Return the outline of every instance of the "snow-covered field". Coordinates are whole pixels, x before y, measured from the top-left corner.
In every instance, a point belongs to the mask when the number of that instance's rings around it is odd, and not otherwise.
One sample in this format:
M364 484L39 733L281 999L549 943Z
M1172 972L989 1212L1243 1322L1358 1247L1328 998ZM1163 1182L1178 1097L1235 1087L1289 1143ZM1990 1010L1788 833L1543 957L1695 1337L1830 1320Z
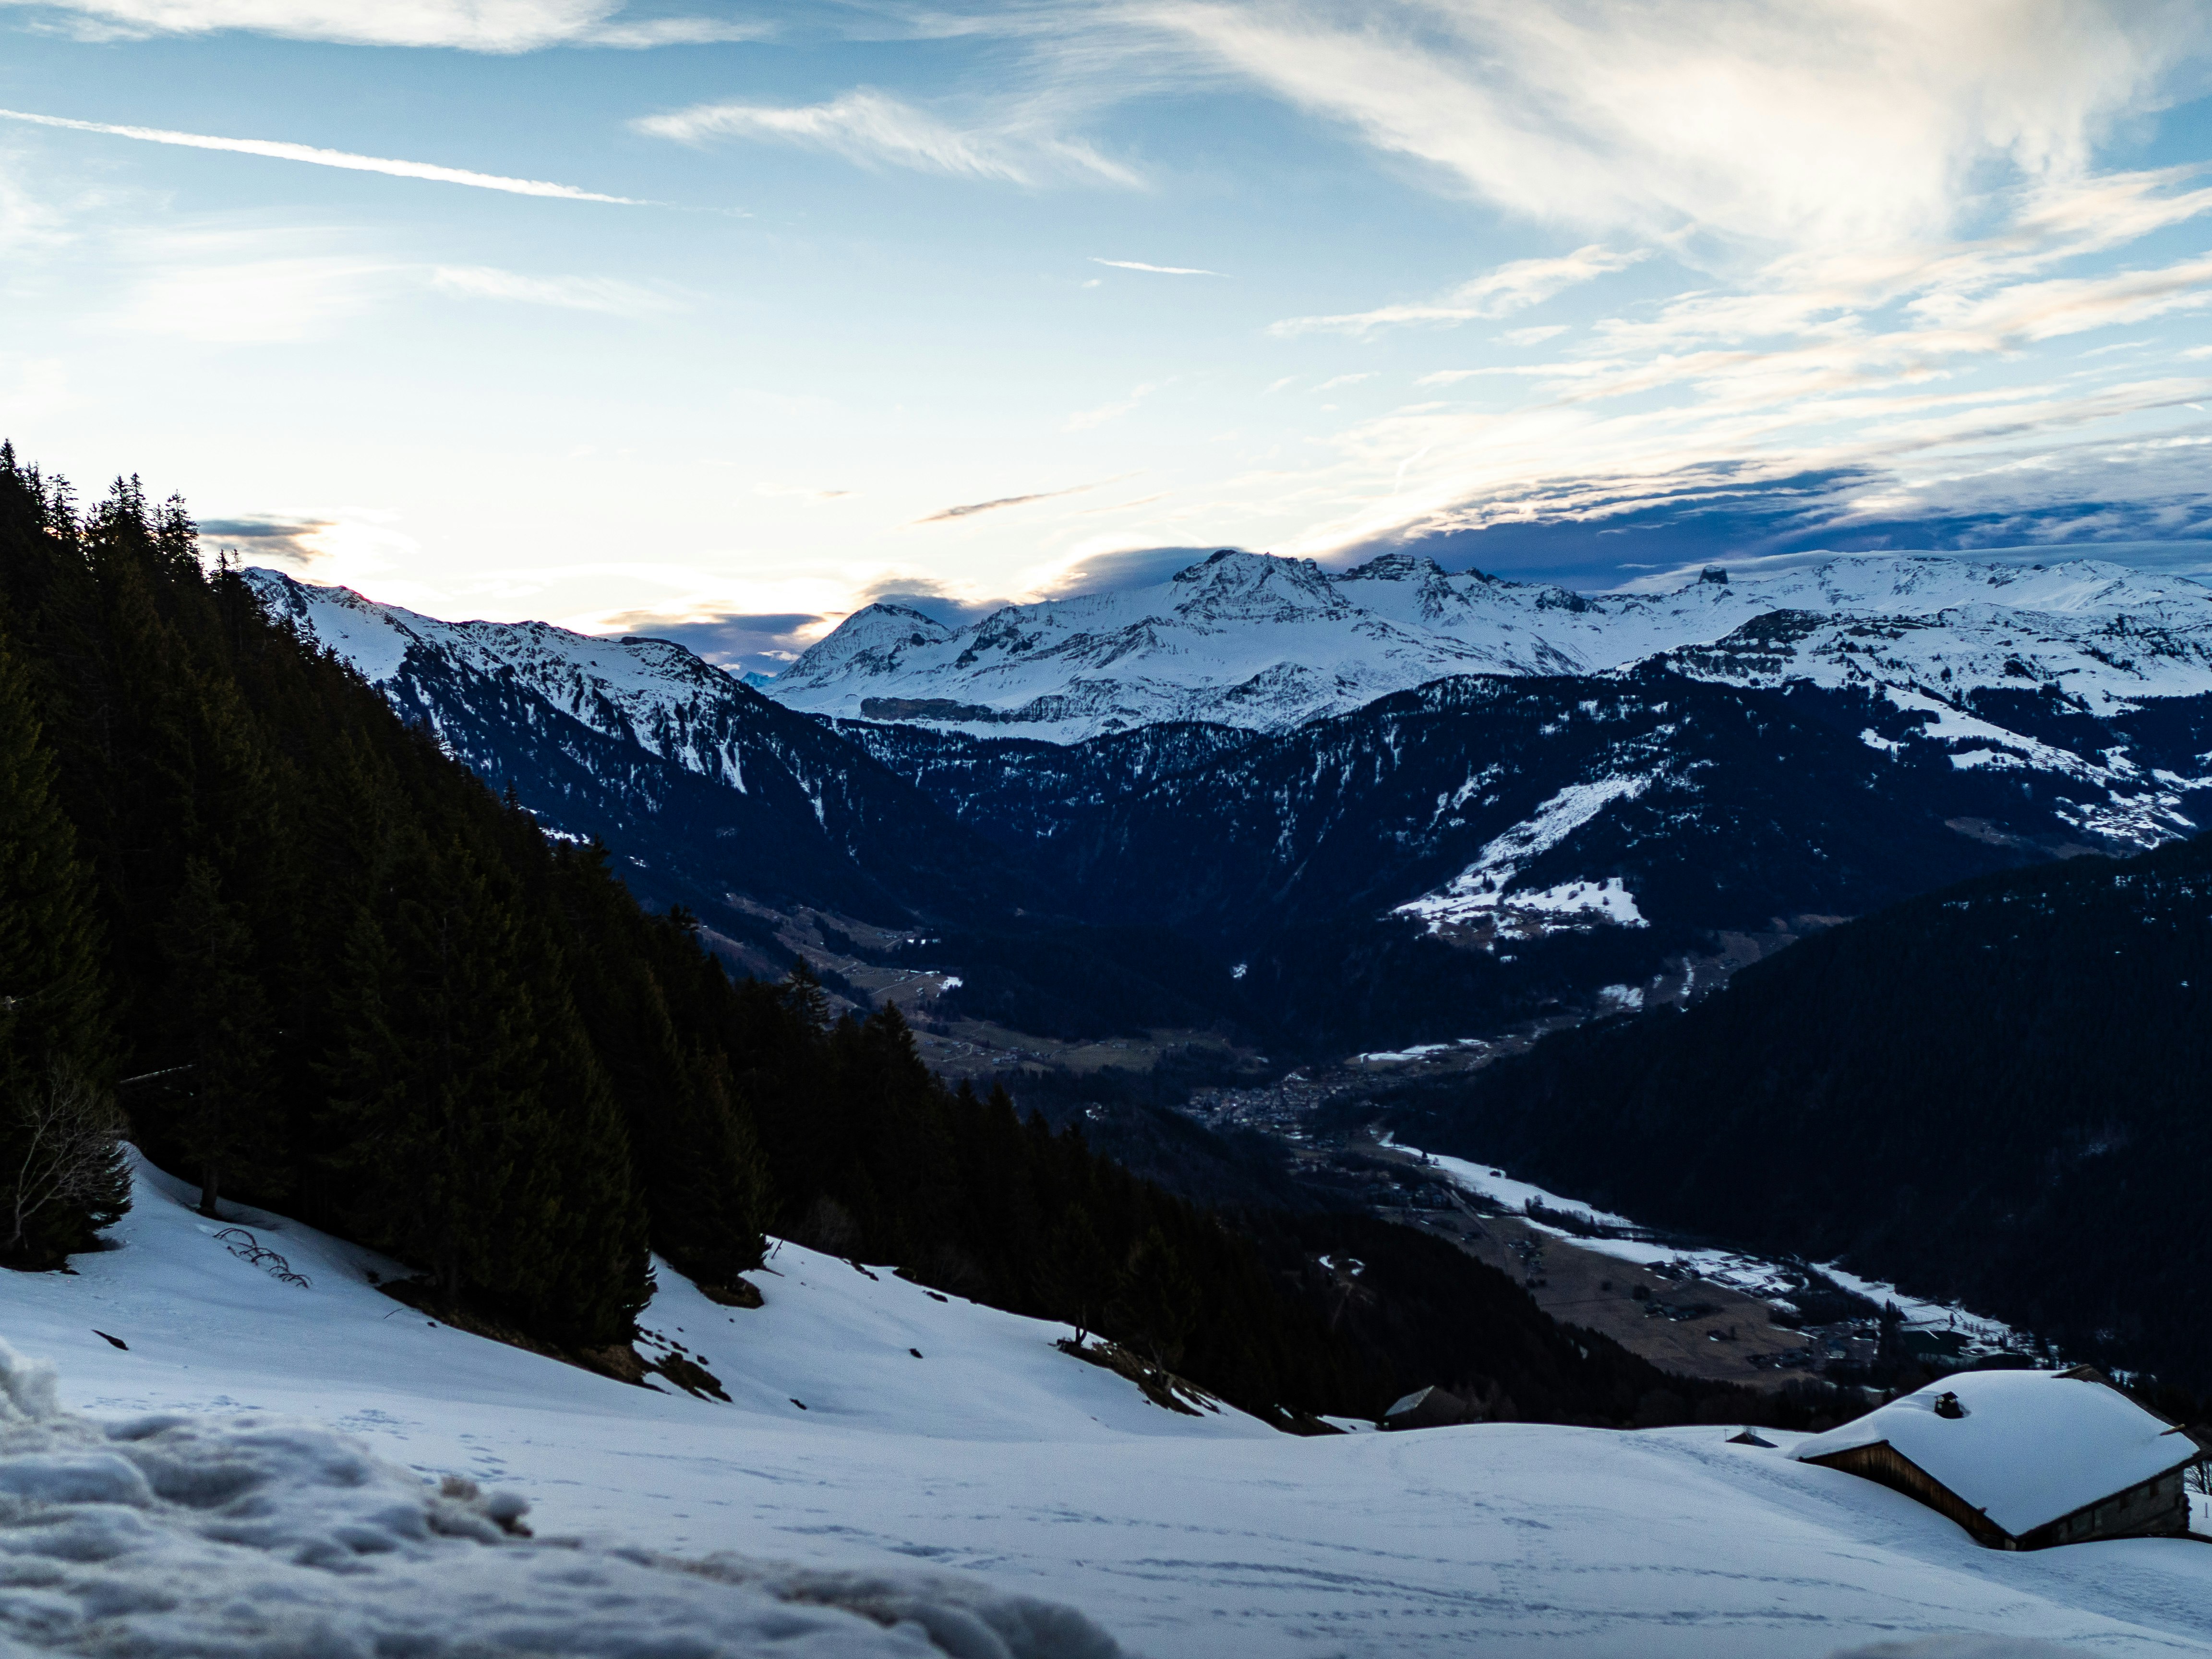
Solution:
M165 1178L145 1171L114 1250L78 1259L75 1275L0 1275L0 1334L23 1353L58 1362L62 1405L107 1419L156 1412L284 1413L355 1435L380 1459L526 1497L538 1532L692 1558L717 1553L886 1577L927 1569L1079 1609L1137 1655L1279 1659L1447 1655L1784 1659L1954 1631L2039 1638L2082 1654L2212 1654L2212 1547L2151 1540L2012 1556L1980 1550L1950 1523L1894 1493L1770 1449L1733 1445L1714 1427L1626 1434L1526 1425L1293 1439L1229 1411L1189 1419L1152 1407L1125 1381L1054 1350L1060 1328L981 1309L787 1245L762 1274L763 1310L720 1309L667 1272L643 1324L719 1376L732 1404L637 1389L435 1325L368 1287L368 1255L274 1217L244 1221L310 1283L301 1288L233 1254ZM0 1504L0 1613L21 1607L23 1510ZM457 1587L401 1552L363 1559L410 1596ZM485 1545L483 1585L552 1558L520 1546ZM851 1641L787 1651L862 1654L898 1634L850 1620ZM619 1575L627 1559L595 1547L574 1553L578 1572ZM702 1579L728 1596L731 1620L759 1613L756 1590Z

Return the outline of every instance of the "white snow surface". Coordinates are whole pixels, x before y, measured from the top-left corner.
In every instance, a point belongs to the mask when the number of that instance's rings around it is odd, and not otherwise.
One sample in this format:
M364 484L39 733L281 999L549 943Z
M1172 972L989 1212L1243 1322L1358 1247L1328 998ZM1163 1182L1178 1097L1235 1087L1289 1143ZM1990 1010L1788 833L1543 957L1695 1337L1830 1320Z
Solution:
M1430 933L1486 921L1504 938L1524 938L1602 925L1638 927L1648 926L1624 881L1618 876L1574 881L1539 890L1513 890L1512 884L1526 865L1619 800L1636 799L1650 785L1651 775L1625 774L1567 786L1538 805L1530 817L1483 846L1472 864L1443 886L1396 908L1395 913L1422 921Z
M1596 674L1720 641L1756 617L1799 612L1805 625L1754 648L1681 658L1684 672L1732 680L1883 681L1957 694L1972 686L2051 683L2106 708L2142 698L2212 692L2212 587L2087 558L2027 568L1946 556L1844 555L1778 575L1690 583L1672 592L1580 595L1559 587L1444 574L1428 559L1391 554L1339 574L1304 560L1224 551L1158 585L1011 606L956 630L901 606L878 605L856 612L764 689L792 708L860 719L870 699L939 702L951 707L896 716L952 729L1071 742L1137 725L1182 719L1277 732L1452 674Z
M20 1351L58 1361L65 1421L10 1425L0 1437L0 1467L28 1470L0 1517L0 1650L365 1655L372 1630L421 1627L452 1605L526 1652L922 1654L925 1620L959 1613L1013 1654L1085 1650L1019 1645L1065 1606L1150 1659L1819 1659L1840 1649L1988 1635L2102 1655L2212 1655L2212 1548L2181 1540L2133 1540L2019 1555L1983 1551L1939 1515L1875 1485L1768 1449L1727 1444L1727 1426L1623 1433L1522 1424L1298 1439L1227 1410L1186 1418L1152 1407L1126 1381L1053 1348L1064 1328L994 1312L787 1244L760 1274L764 1309L720 1309L665 1268L642 1324L720 1376L732 1404L630 1387L431 1323L364 1282L392 1265L277 1216L239 1218L311 1283L285 1284L214 1240L181 1185L142 1167L134 1211L73 1274L0 1274L0 1333ZM261 1540L227 1541L213 1513L166 1496L135 1504L133 1444L225 1460L263 1483ZM325 1618L314 1643L181 1638L254 1609L218 1586L269 1583L268 1617ZM490 1499L436 1498L393 1468L521 1494L544 1547L489 1540ZM293 1558L313 1538L335 1539L344 1571ZM144 1638L96 1640L66 1622L95 1615ZM124 1424L193 1413L135 1443ZM2013 1651L1935 1646L1924 1659ZM26 1621L41 1607L62 1622L47 1635ZM783 1647L758 1647L780 1607Z
M1996 1370L1954 1374L1796 1447L1792 1455L1805 1460L1885 1443L2015 1537L2196 1460L2199 1453L2193 1441L2103 1382L2052 1371ZM1954 1395L1963 1416L1939 1416L1936 1405L1946 1395Z
M1589 1226L1629 1229L1636 1225L1623 1216L1599 1210L1583 1201L1559 1196L1540 1187L1509 1176L1503 1170L1403 1145L1386 1133L1381 1144L1413 1154L1449 1182L1510 1212L1522 1212L1530 1203L1555 1212L1571 1215Z
M1513 1177L1500 1169L1409 1146L1386 1133L1383 1144L1415 1155L1455 1185L1509 1212L1525 1212L1528 1205L1575 1218L1588 1231L1570 1231L1530 1218L1528 1225L1590 1251L1646 1267L1658 1267L1749 1295L1785 1304L1799 1280L1779 1262L1739 1251L1670 1243L1632 1219ZM1893 1304L1907 1329L1958 1332L1972 1352L2028 1352L2036 1346L2031 1334L1960 1307L1911 1296L1888 1282L1869 1279L1832 1262L1815 1265L1820 1274L1879 1307ZM1410 1054L1362 1056L1363 1060L1389 1060L1413 1057Z
M434 1484L374 1455L362 1441L313 1423L250 1413L211 1417L169 1413L100 1421L60 1409L52 1362L25 1360L0 1341L0 1645L11 1654L45 1650L125 1656L295 1655L339 1659L402 1652L428 1659L492 1652L646 1659L910 1659L950 1654L976 1659L1115 1659L1119 1644L1078 1613L936 1574L811 1571L725 1556L679 1563L641 1550L530 1541L514 1530L527 1504L457 1478Z

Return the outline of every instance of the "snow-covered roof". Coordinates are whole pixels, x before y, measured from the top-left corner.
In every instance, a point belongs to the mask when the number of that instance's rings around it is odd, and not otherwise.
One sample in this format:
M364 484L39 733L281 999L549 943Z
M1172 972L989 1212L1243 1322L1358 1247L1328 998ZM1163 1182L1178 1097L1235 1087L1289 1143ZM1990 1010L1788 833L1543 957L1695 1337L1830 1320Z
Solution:
M1883 1442L2014 1537L2191 1462L2199 1454L2192 1439L2100 1381L2053 1371L1996 1370L1954 1374L1796 1447L1792 1455L1805 1462ZM1954 1395L1964 1415L1939 1414L1936 1405L1946 1395Z

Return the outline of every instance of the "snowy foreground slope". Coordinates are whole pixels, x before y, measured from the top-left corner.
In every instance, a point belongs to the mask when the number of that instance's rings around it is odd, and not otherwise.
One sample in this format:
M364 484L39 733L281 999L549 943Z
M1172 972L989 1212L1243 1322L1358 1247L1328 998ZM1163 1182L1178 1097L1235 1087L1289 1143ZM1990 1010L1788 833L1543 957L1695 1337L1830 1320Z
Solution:
M142 1170L137 1208L75 1275L0 1275L0 1336L60 1365L61 1404L106 1425L152 1413L211 1413L218 1420L157 1429L143 1443L70 1419L0 1427L0 1632L36 1643L37 1572L69 1583L114 1576L113 1613L159 1633L163 1615L128 1613L142 1559L196 1596L222 1571L297 1574L288 1540L383 1534L395 1547L307 1577L334 1608L328 1653L365 1651L356 1607L425 1608L451 1595L483 1613L541 1584L535 1651L644 1652L621 1622L659 1619L658 1653L927 1654L919 1626L889 1630L830 1607L781 1603L793 1635L781 1646L729 1633L768 1631L779 1595L836 1601L983 1626L1007 1653L1106 1653L1086 1626L1006 1597L1072 1606L1131 1653L1154 1656L1596 1656L1781 1659L1962 1631L2045 1640L2068 1651L2115 1655L2212 1654L2212 1547L2149 1540L2006 1556L1978 1549L1942 1517L1851 1476L1798 1464L1707 1427L1628 1434L1524 1425L1297 1440L1230 1413L1172 1417L1115 1376L1054 1352L1055 1328L981 1309L787 1245L760 1275L764 1310L719 1309L668 1272L642 1323L720 1377L732 1404L642 1391L434 1325L366 1285L374 1257L274 1217L246 1223L311 1282L298 1287L230 1253L164 1177ZM133 1446L163 1437L267 1474L268 1565L204 1526L167 1537L167 1510L131 1507ZM355 1437L374 1458L526 1497L539 1537L590 1540L574 1552L489 1541L496 1504L398 1486L314 1430L237 1423L238 1413L282 1413ZM657 1553L793 1564L672 1575ZM86 1640L76 1650L160 1652L188 1647ZM915 1575L953 1574L989 1589L934 1590ZM607 1620L605 1641L574 1644L586 1615ZM678 1639L721 1618L720 1647Z
M1428 559L1390 554L1341 574L1299 560L1224 550L1158 585L1006 608L955 630L907 607L879 603L860 611L762 689L788 707L817 714L916 722L950 730L1070 742L1157 721L1194 720L1276 732L1451 675L1599 675L1669 652L1710 645L1776 611L1803 619L1796 638L1777 649L1767 630L1765 683L1872 681L1951 697L1977 689L2050 684L2101 713L2139 701L2212 692L2212 588L2088 559L2022 568L1944 556L1844 556L1765 579L1691 581L1674 592L1580 594L1559 587L1443 573ZM1740 679L1743 656L1735 653L1719 673Z

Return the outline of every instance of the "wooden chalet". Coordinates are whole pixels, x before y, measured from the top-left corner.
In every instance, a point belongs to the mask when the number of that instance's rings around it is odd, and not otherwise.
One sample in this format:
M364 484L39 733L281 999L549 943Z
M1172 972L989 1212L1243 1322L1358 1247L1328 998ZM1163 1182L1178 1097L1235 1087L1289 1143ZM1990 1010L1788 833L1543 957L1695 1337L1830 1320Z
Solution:
M1801 1461L1844 1470L1899 1491L1951 1518L1985 1547L2026 1550L2099 1540L2189 1534L2190 1509L2183 1473L2205 1453L2187 1431L2143 1408L2088 1367L2068 1371L2001 1370L1954 1374L1798 1446L1791 1455Z

